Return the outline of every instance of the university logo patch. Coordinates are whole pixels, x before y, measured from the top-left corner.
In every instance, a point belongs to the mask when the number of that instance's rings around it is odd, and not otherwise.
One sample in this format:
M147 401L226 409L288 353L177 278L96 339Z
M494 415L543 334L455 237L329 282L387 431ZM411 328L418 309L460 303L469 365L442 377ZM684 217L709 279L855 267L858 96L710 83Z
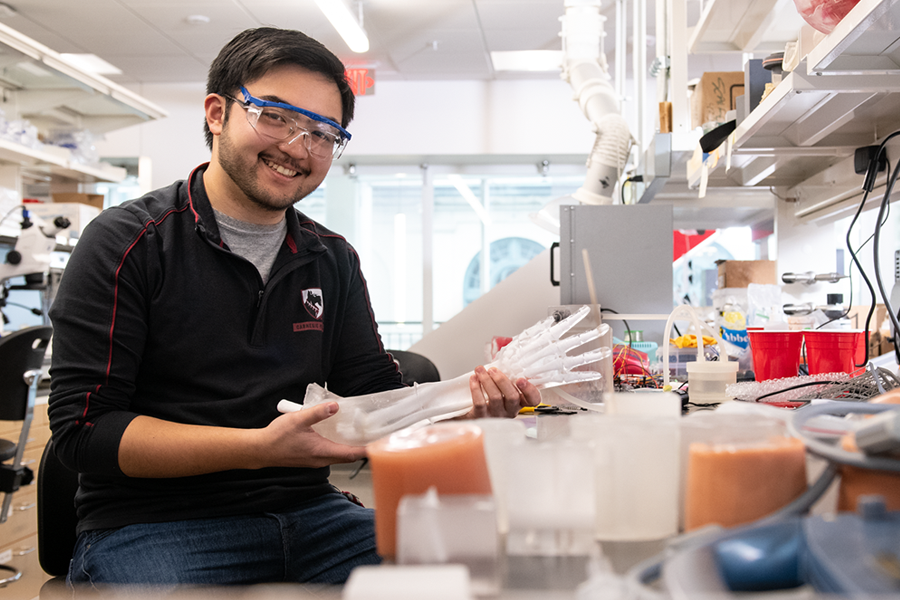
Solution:
M324 309L322 293L321 289L315 288L311 289L302 290L302 299L304 307L311 316L316 319L320 319L323 313Z

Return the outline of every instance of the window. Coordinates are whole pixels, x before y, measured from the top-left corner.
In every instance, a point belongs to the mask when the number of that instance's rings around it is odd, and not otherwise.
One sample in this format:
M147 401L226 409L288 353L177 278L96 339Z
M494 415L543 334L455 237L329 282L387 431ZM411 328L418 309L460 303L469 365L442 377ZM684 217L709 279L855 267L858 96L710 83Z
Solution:
M503 167L491 166L478 173L457 175L461 168L431 166L429 176L420 168L357 168L353 175L333 171L326 181L323 209L313 215L303 200L301 210L347 238L358 251L380 332L387 348L403 350L415 343L429 326L435 327L457 314L474 300L548 247L559 237L535 224L529 216L555 199L572 193L583 183L583 165L572 166L578 175L539 176L532 166L511 165L506 172ZM425 210L432 210L431 228L423 228ZM426 269L431 275L431 294L427 293ZM487 277L482 277L482 265L487 265Z

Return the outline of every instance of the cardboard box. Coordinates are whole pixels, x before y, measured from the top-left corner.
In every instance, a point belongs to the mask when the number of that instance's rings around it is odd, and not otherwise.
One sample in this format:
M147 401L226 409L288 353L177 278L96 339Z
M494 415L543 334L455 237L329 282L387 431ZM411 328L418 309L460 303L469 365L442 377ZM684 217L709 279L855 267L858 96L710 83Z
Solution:
M80 203L95 207L99 210L103 210L105 197L104 195L100 194L66 193L53 193L52 198L54 203Z
M752 261L721 260L716 262L718 267L718 288L746 288L750 283L759 284L778 284L775 261L764 260Z
M691 111L692 129L709 122L724 123L727 111L736 110L738 96L744 95L744 74L742 70L733 72L705 72L691 95Z

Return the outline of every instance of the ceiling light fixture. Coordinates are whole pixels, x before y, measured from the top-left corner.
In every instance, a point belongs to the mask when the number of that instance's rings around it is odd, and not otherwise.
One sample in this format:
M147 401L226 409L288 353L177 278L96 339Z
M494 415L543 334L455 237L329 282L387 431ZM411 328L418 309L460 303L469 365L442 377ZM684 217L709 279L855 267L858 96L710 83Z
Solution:
M205 15L199 14L190 15L185 18L185 20L189 25L196 26L208 25L211 21L210 17Z
M68 63L87 72L100 75L122 74L122 71L94 54L84 54L62 53L60 56Z
M495 71L561 71L563 56L561 51L539 50L521 51L491 52L492 63Z
M369 41L367 35L362 26L361 9L360 4L360 19L356 18L343 0L315 0L319 8L344 40L352 51L358 53L363 53L369 51Z

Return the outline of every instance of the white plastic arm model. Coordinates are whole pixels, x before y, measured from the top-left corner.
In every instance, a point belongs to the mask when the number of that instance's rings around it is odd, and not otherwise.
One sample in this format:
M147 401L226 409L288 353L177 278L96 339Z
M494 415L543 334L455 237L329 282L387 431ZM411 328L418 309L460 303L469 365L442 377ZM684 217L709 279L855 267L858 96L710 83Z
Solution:
M361 396L342 398L315 384L309 384L303 406L284 400L279 403L278 410L287 412L331 401L338 402L340 409L337 414L313 426L314 430L331 441L354 446L364 445L401 429L420 423L424 424L464 414L473 407L469 383L471 372L451 380L414 385L410 387ZM589 307L585 306L559 322L550 317L523 331L499 352L494 362L486 366L495 367L513 380L524 377L540 389L571 383L598 379L602 377L597 370L575 370L579 367L610 358L611 349L605 347L570 356L569 351L599 338L609 330L607 324L567 338L561 338L590 312Z

